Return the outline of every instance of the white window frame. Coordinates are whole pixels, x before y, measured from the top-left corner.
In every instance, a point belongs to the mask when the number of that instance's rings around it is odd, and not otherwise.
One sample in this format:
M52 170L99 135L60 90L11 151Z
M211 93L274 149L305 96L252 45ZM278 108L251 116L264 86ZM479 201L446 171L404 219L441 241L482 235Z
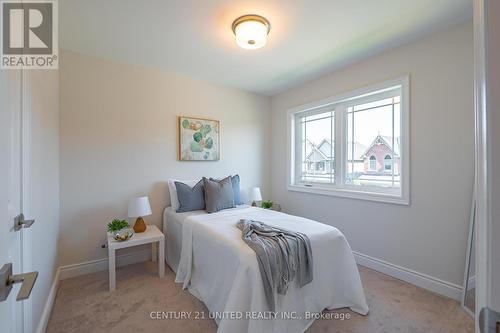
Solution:
M410 205L410 98L410 79L408 75L352 91L292 108L287 111L287 190L293 191L374 201L406 205ZM297 141L295 137L297 132L296 118L298 114L315 113L318 109L331 108L351 100L362 103L371 99L376 95L379 96L384 90L389 92L397 86L401 86L400 149L399 161L400 165L400 189L353 185L345 184L345 176L347 164L347 136L345 132L347 128L346 110L335 108L335 184L304 183L296 182L299 170L295 156Z

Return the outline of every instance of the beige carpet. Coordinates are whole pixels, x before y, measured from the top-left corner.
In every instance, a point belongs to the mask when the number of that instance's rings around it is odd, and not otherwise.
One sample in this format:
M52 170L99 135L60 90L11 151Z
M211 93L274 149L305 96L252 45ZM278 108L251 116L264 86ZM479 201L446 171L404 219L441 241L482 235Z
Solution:
M121 332L199 332L208 333L217 331L216 323L212 319L190 320L150 320L150 311L167 311L182 312L208 311L204 305L189 293L173 282L174 274L167 266L165 279L159 279L157 275L157 265L150 262L126 266L117 269L117 291L108 293L107 271L100 272L62 281L58 291L47 332ZM340 320L330 319L316 320L307 332L331 332L354 333L360 332L377 333L387 332L436 333L450 333L473 332L473 319L462 310L457 302L366 268L360 267L370 311L369 316L362 316L345 309L335 311L352 316L349 320Z

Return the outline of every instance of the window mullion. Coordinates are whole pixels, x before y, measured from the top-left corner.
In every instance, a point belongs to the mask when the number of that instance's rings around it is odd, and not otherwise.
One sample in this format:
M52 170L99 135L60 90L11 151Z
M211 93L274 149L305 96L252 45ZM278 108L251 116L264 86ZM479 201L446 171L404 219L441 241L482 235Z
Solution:
M303 146L301 141L301 149L300 160L298 164L299 165L298 172L298 178L300 182L303 182L302 175L302 164L305 158L305 154L303 157L302 153L306 154L307 150L307 123L304 123L304 126L301 124L300 128L301 134L300 134L304 141L303 140Z
M335 136L332 137L332 133L336 133L335 126L336 128L336 122L337 116L335 108L331 113L332 119L331 117L330 126L330 158L329 162L330 183L331 183L335 184L336 180L335 161L335 154L334 150L335 144ZM332 167L333 169L333 183L332 180ZM333 156L333 161L332 159Z
M395 122L395 117L394 112L395 114L394 102L392 105L392 147L391 166L391 174L392 186L394 186L395 177L394 176L394 167L395 149L396 151L395 142L395 127L394 120ZM384 168L385 170L385 165Z
M355 135L355 118L354 107L352 107L351 112L352 110L351 117L351 127L352 125L351 132L351 137L349 138L346 134L347 140L347 147L349 144L349 139L350 139L352 144L351 153L351 172L352 178L354 176L355 160L356 156L355 155L355 139L354 141ZM349 113L347 112L348 108L346 108L346 133L348 133L349 129L347 128Z
M299 183L301 182L303 151L304 151L302 143L302 138L303 136L301 118L299 117L295 117L295 139L294 137L295 145L295 149L294 164L295 168L294 173L295 183Z
M341 187L344 183L345 173L345 144L344 140L345 124L345 105L338 105L336 109L335 126L335 180L334 184Z

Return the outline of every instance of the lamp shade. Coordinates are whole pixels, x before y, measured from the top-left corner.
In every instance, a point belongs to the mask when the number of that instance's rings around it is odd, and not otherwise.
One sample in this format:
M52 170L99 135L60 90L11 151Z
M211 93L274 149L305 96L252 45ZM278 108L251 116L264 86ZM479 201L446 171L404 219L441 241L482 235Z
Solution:
M128 217L141 217L151 215L152 213L149 200L147 196L142 196L144 197L139 197L130 199L128 207Z
M249 201L253 202L254 201L261 201L262 199L261 192L259 187L254 187L250 189L249 196Z
M269 21L265 18L261 16L257 15L245 15L236 19L233 23L232 28L236 38L236 43L242 48L251 50L260 48L266 45L268 35L270 31L270 25Z

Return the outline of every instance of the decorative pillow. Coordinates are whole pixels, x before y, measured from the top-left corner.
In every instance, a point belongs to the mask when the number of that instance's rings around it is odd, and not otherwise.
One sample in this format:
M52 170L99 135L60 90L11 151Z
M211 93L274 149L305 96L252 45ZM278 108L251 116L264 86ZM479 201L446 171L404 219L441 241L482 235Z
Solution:
M230 176L219 181L205 178L205 176L203 179L205 191L205 195L206 211L209 213L217 212L221 210L235 207L234 202L234 197L231 178Z
M236 176L228 176L231 177L232 188L233 192L234 202L235 205L242 205L243 203L241 199L240 190L240 179L239 175L234 175ZM220 182L221 180L222 179L218 179L210 178L210 180L215 180Z
M197 184L192 187L188 185L181 182L175 182L179 204L179 208L175 212L186 212L205 209L204 186L203 180L200 180Z
M240 196L240 179L239 175L236 175L231 177L232 186L234 199L234 204L237 205L242 205L243 203Z
M189 180L185 181L183 180L179 180L169 179L168 182L169 191L170 195L171 206L176 212L179 208L179 202L177 194L177 190L175 184L175 182L179 182L183 183L192 187L197 184L200 180Z

